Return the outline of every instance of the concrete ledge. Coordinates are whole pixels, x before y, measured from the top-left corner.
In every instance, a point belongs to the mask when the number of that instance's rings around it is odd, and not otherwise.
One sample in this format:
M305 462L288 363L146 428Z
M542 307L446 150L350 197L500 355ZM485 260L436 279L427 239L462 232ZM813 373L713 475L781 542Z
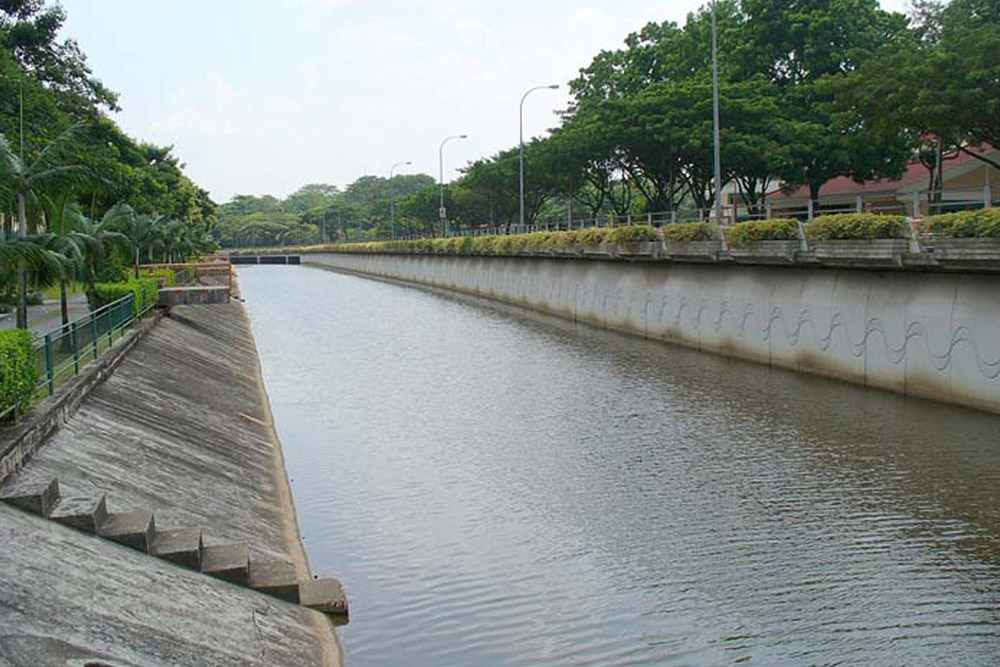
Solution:
M162 315L157 310L152 316L142 320L98 359L87 364L78 375L72 378L58 388L54 396L46 398L35 407L32 414L15 426L0 429L0 485L4 484L13 474L23 467L42 443L71 418L92 391L111 375L128 352L150 331L157 325Z

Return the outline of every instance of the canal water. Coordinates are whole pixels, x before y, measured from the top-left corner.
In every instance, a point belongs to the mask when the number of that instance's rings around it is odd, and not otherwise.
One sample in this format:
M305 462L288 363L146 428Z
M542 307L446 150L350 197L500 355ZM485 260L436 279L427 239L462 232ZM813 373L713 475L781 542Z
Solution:
M841 664L930 665L1000 665L1000 418L693 352L471 300L304 267L258 267L239 269L313 571L344 579L352 602L352 621L342 632L349 666L377 666Z

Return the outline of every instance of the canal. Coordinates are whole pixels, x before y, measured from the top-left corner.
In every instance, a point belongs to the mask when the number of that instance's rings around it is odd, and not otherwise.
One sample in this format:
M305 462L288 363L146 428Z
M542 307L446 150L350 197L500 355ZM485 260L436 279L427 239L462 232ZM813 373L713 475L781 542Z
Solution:
M302 534L314 571L343 578L352 601L352 623L342 630L349 666L731 664L998 664L1000 657L1000 418L676 348L489 304L307 267L259 266L239 270L290 475Z

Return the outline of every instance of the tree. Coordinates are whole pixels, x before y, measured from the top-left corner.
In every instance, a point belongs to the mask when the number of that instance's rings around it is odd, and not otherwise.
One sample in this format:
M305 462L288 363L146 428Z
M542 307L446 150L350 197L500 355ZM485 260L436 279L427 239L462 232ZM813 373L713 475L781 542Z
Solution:
M59 152L71 139L78 126L73 126L45 147L34 160L27 162L12 148L4 136L0 134L0 189L5 190L16 199L18 222L17 235L21 238L28 236L28 204L36 202L45 189L63 187L86 171L80 165L58 164ZM18 328L27 328L27 310L26 297L27 287L25 267L18 267L16 324Z

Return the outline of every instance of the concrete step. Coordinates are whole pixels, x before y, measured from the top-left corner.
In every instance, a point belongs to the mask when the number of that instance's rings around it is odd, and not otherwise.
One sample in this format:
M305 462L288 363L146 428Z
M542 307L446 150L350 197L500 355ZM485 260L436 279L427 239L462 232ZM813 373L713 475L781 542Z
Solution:
M348 601L342 585L340 581L332 578L326 578L300 582L299 587L299 603L303 606L316 610L328 615L345 619L348 615Z
M102 537L140 551L149 552L155 532L155 519L151 513L136 512L132 513L113 513L108 515L106 519L99 527L97 532Z
M108 516L105 493L97 495L85 495L62 497L49 514L49 518L57 522L82 531L96 534Z
M52 510L59 501L59 487L57 479L30 482L19 484L6 490L0 497L0 501L39 516L48 517Z
M249 568L250 547L245 544L225 544L227 545L209 546L204 548L201 571L213 577L243 586L248 586L250 581Z
M280 599L297 604L299 600L299 579L297 569L294 563L281 560L255 560L250 560L250 586L254 589Z
M163 531L157 530L149 553L183 567L197 571L201 570L204 546L202 528Z

